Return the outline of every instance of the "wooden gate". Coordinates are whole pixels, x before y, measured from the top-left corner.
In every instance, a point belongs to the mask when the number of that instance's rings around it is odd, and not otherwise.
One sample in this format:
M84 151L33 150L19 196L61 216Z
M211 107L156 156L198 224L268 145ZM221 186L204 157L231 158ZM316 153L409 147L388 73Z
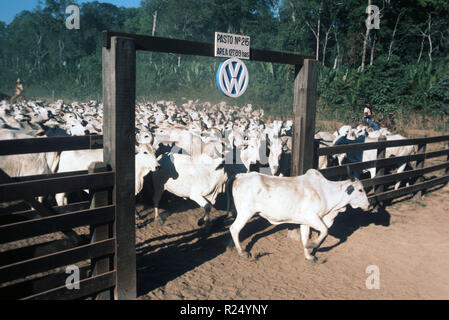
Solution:
M101 163L94 163L88 170L55 174L20 177L10 177L0 168L0 203L17 202L14 206L17 210L3 210L0 215L0 299L72 299L94 297L103 292L102 298L111 297L111 293L116 285L116 272L113 263L116 246L113 228L116 207L109 195L115 185L115 172ZM0 141L0 156L30 153L101 148L102 136L77 137L38 138ZM45 202L38 201L35 197L58 193L79 191L87 188L95 201L83 201L64 206L53 206ZM66 282L72 271L80 275L66 286Z

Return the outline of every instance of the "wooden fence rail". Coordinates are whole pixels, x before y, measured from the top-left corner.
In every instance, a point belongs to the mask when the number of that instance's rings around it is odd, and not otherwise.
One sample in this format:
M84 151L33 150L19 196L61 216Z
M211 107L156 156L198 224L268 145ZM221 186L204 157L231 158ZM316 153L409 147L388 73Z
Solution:
M320 148L316 151L317 156L326 155L330 155L343 153L363 151L365 150L386 148L393 147L412 145L426 144L433 143L449 141L449 134L444 136L440 136L424 138L409 139L397 140L393 140L381 142L356 143L352 144L334 146L330 147Z
M361 170L370 168L378 166L392 166L401 163L423 160L424 158L429 159L439 157L446 155L449 157L449 149L445 149L436 151L428 152L424 154L418 154L391 158L371 160L371 161L360 162L356 162L348 164L344 164L340 166L336 166L327 168L320 170L325 177L330 178L341 175L346 175L348 166L353 170Z
M113 187L115 180L115 176L114 172L103 172L101 173L91 173L80 175L69 176L26 181L0 184L0 202L5 202L26 199L24 198L31 197L43 196L51 194L77 191L94 187L95 188L104 188Z
M79 289L75 290L67 290L66 286L62 286L43 292L24 298L22 300L58 300L77 299L84 298L93 294L109 290L112 290L115 286L116 280L116 271L112 271L95 276L79 281Z
M51 137L47 138L38 138L3 140L0 141L0 156L8 155L47 152L56 152L74 150L95 149L99 149L103 148L103 135L88 135L86 136Z
M376 176L368 179L360 180L365 188L374 188L372 193L367 195L370 203L376 206L380 204L384 201L389 200L413 193L415 199L419 199L422 195L425 189L443 184L447 184L449 180L449 135L444 136L428 137L424 137L413 139L409 139L386 141L380 138L378 142L362 143L343 145L321 148L318 147L317 139L315 142L315 160L319 157L351 152L358 152L373 149L377 149L377 159L363 162L357 162L321 169L320 172L328 179L347 177L348 168L352 171L360 171L371 168L376 168ZM405 156L385 158L385 152L387 148L404 146L417 145L417 153ZM387 167L398 166L408 163L416 161L416 169L399 173L386 174L385 170ZM413 177L415 180L414 184L394 190L384 190L387 185L412 179ZM447 142L447 148L441 150L426 152L427 144ZM446 156L442 163L425 167L426 160ZM432 172L444 170L444 174L424 181L424 175Z
M180 54L214 57L214 43L205 43L185 40L156 37L145 35L132 34L112 31L103 31L103 47L109 49L111 46L111 37L121 37L131 39L135 42L135 50L161 52ZM296 65L302 65L305 59L313 59L313 57L281 52L279 52L250 48L250 60L255 61L278 63Z

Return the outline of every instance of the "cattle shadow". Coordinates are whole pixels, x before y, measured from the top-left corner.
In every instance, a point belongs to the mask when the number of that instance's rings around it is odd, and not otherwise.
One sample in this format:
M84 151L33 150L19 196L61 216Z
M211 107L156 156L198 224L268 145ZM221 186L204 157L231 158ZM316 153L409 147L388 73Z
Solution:
M390 226L390 222L391 216L385 207L380 206L377 212L365 211L361 209L354 209L348 206L345 212L341 213L335 218L334 223L329 230L329 235L331 235L339 240L337 243L331 246L321 247L317 249L317 252L326 252L338 246L347 241L347 240L354 232L363 227L366 227L373 224L386 227Z
M246 247L246 251L250 252L258 240L280 231L290 228L293 226L299 226L292 224L282 224L273 226L265 219L259 216L253 221L247 224L242 230L240 234L240 241L242 241L252 236L252 237ZM272 254L268 252L263 253L257 253L257 257L259 257L270 254Z
M341 213L335 218L334 223L329 230L329 235L331 235L339 240L335 245L322 247L317 249L318 252L326 252L347 241L347 240L353 233L359 229L373 224L388 227L390 223L391 214L383 207L380 207L376 213L359 209L354 209L350 207L347 207L346 211ZM241 242L250 237L252 237L246 247L246 251L250 252L258 240L271 235L282 230L298 228L300 226L296 224L282 224L273 226L265 219L259 216L257 216L247 223L240 233L240 240ZM312 229L312 235L318 232ZM230 237L228 241L232 241Z
M215 258L226 251L226 241L228 234L223 220L220 216L219 218L214 219L211 232L208 238L204 236L204 229L200 228L185 232L175 234L165 235L147 240L136 247L136 264L137 296L144 295L151 291L164 285L189 271L194 269L206 262ZM172 241L151 245L151 243L160 240L166 240L173 239Z

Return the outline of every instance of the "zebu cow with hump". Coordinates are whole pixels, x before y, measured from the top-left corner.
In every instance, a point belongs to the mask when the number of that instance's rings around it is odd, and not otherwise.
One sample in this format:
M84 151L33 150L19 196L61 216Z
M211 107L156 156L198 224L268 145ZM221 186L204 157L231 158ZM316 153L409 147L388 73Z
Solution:
M368 209L369 203L362 184L359 180L349 180L337 182L329 181L318 170L310 169L305 175L294 177L280 177L264 175L256 172L236 175L232 183L232 193L237 216L230 228L231 237L240 256L249 258L249 253L242 250L239 240L239 233L252 216L257 213L273 224L291 223L300 225L301 238L304 248L305 258L310 261L316 262L316 258L311 253L311 249L317 248L326 237L330 228L339 212L345 211L345 207L349 204L354 208ZM310 227L320 232L319 237L314 240L310 240ZM228 194L228 212L230 203Z
M159 213L158 205L164 191L165 190L185 199L189 198L194 201L204 209L204 216L198 222L199 227L206 222L206 232L208 232L210 227L209 222L209 214L212 204L213 206L219 193L224 192L227 179L227 173L224 168L224 161L220 158L213 158L207 155L203 154L195 156L173 153L175 154L164 154L159 160L160 170L152 174L152 179L154 190L153 197L153 201L155 209L155 221L162 225L164 222Z

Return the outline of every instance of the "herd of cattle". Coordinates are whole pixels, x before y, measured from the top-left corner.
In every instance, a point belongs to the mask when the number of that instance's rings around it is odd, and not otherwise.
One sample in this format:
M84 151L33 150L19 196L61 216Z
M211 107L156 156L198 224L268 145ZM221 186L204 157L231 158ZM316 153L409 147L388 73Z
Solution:
M304 176L288 177L292 147L292 121L266 120L262 109L254 110L250 104L245 107L228 106L223 102L215 105L189 100L179 106L171 101L160 101L153 103L140 103L136 105L135 195L142 191L145 177L152 178L155 222L164 223L157 210L162 193L166 190L180 197L191 199L204 209L204 216L198 221L199 225L205 224L206 231L210 229L209 213L219 194L228 191L228 209L233 203L235 220L230 229L232 238L240 255L247 256L240 246L237 234L256 212L274 224L287 223L301 224L300 231L306 258L315 261L311 253L326 237L328 229L339 212L344 211L347 204L368 210L368 200L360 181L354 179L337 182L326 180L319 171L311 169ZM23 101L13 104L4 101L0 102L0 140L36 137L71 136L102 133L103 106L95 101L67 104L59 100L49 104L39 101ZM92 162L103 161L103 150L81 150L4 156L0 156L0 168L11 177L86 170ZM376 141L383 134L388 140L405 139L399 135L392 134L386 129L372 132L366 127L344 126L334 133L318 132L314 138L320 140L320 147L329 146L343 139L354 141L362 137L365 142ZM320 156L318 169L326 168L333 162L343 163L347 157L343 154L330 157ZM387 148L387 157L410 154L416 151L411 147ZM363 151L362 161L375 160L376 150ZM55 198L58 205L67 204L67 195L57 194ZM315 241L310 240L310 226L321 233ZM375 168L370 170L371 177L375 175ZM404 170L406 163L398 169Z

